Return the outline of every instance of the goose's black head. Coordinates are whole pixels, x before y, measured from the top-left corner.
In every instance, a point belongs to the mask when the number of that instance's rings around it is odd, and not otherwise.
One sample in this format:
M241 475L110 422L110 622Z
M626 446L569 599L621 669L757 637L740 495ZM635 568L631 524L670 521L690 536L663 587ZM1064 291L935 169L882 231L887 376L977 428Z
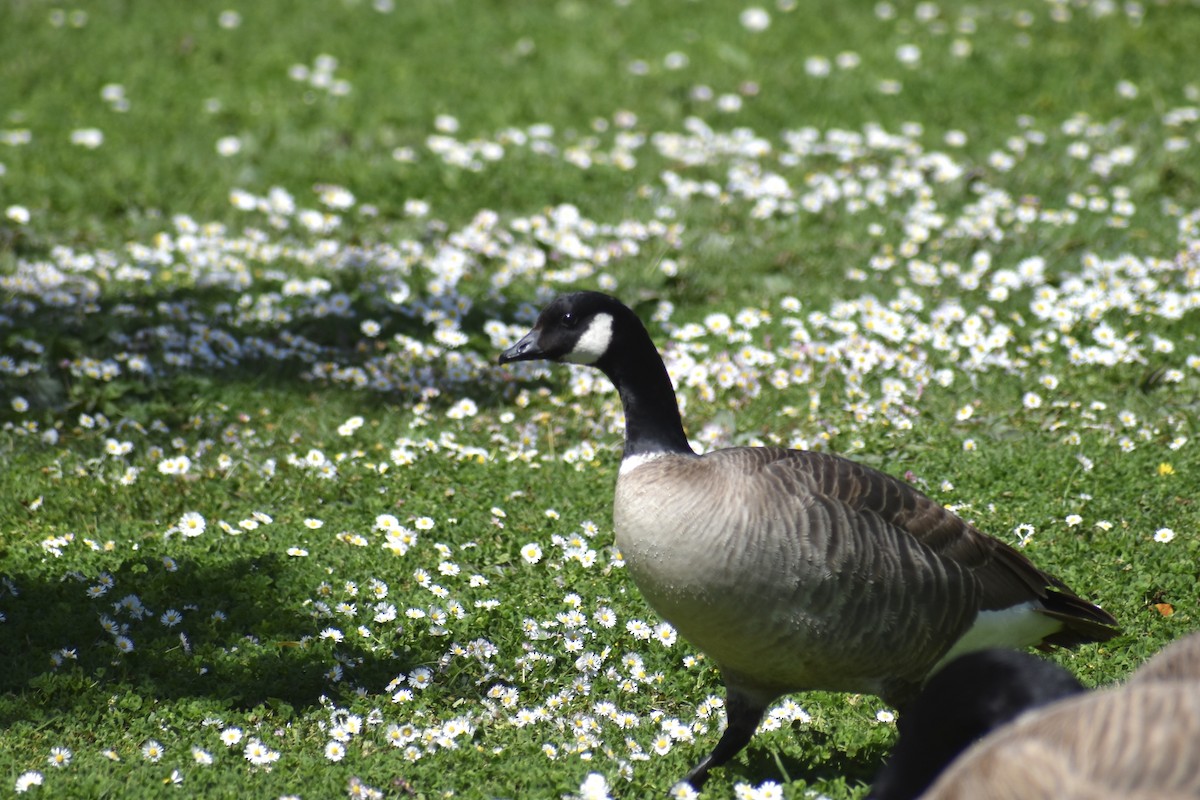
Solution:
M499 356L499 364L519 361L544 360L601 366L601 362L613 347L614 341L632 325L637 329L645 330L631 310L611 296L597 292L578 292L559 296L542 310L532 330Z
M930 678L915 701L901 713L899 727L899 739L887 763L879 772L867 800L909 800L920 796L957 757L973 743L1028 710L1047 705L1085 690L1073 674L1054 663L1023 652L1003 650L983 650L960 656Z
M532 330L499 356L499 364L521 361L543 360L591 365L604 373L618 390L625 413L625 456L662 452L693 453L683 428L671 380L663 361L643 323L632 310L611 296L596 292L578 292L557 297L540 314Z

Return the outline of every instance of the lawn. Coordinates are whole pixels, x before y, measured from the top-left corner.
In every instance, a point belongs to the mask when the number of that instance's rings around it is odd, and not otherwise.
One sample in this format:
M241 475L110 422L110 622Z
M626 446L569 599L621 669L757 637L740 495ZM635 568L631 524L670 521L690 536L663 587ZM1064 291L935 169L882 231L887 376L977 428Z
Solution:
M373 0L140 3L98 0L72 8L20 0L0 6L0 518L0 793L86 797L661 797L714 743L724 722L718 673L643 602L612 546L611 499L620 454L621 406L604 377L585 368L495 364L552 295L577 287L610 290L639 310L663 351L697 448L770 443L838 452L907 479L1114 613L1125 633L1110 642L1051 655L1091 686L1117 681L1165 643L1200 626L1200 444L1200 77L1193 54L1200 23L1193 3L1081 0L923 3ZM873 696L805 693L779 703L747 750L711 779L702 797L860 797L896 737L894 716Z

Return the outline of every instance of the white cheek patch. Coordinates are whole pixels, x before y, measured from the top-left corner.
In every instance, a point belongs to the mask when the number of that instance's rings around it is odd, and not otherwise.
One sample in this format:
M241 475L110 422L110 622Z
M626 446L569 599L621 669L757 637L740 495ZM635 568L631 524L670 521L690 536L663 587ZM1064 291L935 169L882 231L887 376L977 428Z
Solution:
M595 315L570 352L563 356L560 360L565 362L581 364L593 364L605 354L612 340L613 317L605 312Z

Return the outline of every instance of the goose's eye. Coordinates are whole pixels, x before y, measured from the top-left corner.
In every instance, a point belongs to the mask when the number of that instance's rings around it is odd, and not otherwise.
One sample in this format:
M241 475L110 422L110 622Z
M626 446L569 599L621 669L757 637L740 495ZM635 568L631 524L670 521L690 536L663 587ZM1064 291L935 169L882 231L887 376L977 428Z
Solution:
M578 320L576 314L573 312L565 312L562 316L560 322L563 327L570 329L576 327Z

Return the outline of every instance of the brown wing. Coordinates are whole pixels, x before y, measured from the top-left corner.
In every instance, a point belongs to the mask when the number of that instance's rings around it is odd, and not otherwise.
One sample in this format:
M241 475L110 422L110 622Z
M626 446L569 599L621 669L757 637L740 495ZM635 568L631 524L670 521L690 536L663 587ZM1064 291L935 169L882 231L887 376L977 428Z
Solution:
M835 455L774 448L747 448L741 452L760 454L764 468L781 467L810 481L811 489L823 499L841 505L866 522L864 529L898 528L919 542L928 552L930 558L949 561L967 570L977 580L980 591L980 610L1002 609L1033 600L1041 602L1043 612L1064 622L1064 630L1047 639L1048 643L1067 646L1088 641L1104 641L1116 635L1116 620L1106 612L1078 597L1065 583L1035 566L1027 557L1009 545L983 533L907 483L879 471Z

